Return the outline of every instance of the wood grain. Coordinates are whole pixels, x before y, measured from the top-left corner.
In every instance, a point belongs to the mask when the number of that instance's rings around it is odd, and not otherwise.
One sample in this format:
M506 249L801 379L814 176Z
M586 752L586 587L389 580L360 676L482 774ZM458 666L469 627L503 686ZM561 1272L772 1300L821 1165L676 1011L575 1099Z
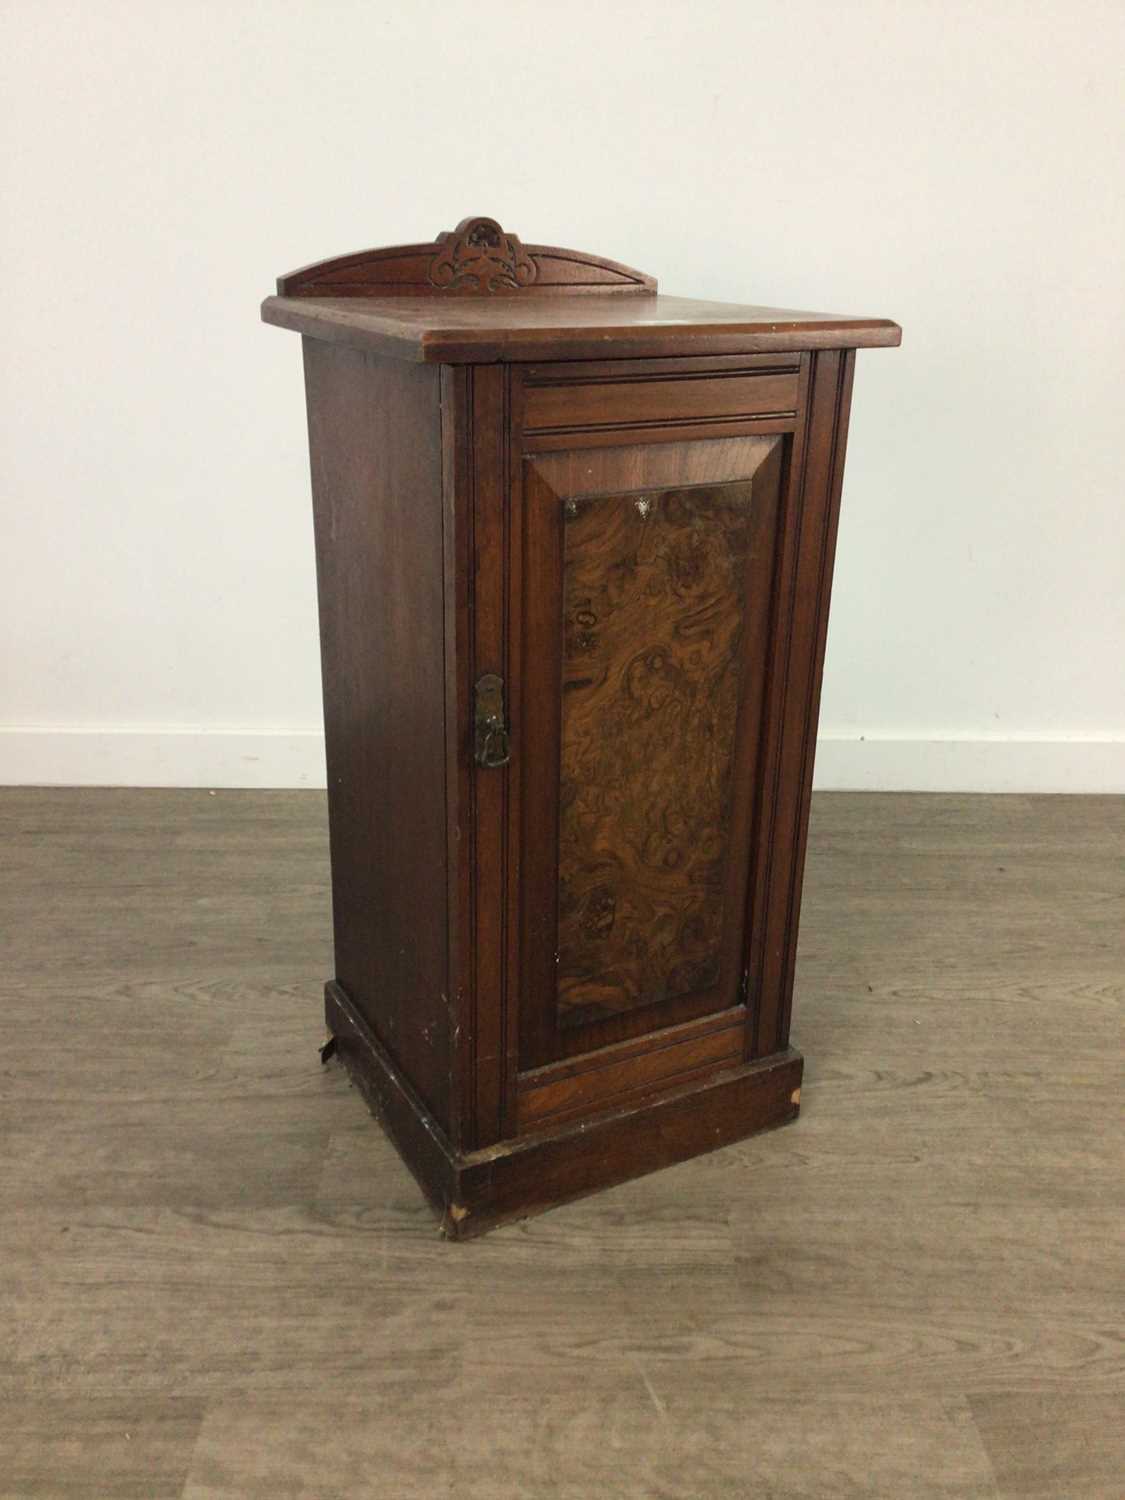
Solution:
M652 453L631 446L535 457L521 470L522 576L511 635L522 640L520 751L512 780L521 787L519 908L510 928L516 960L510 990L519 995L520 1063L524 1071L738 1006L743 1002L745 911L770 661L779 512L788 480L785 438L752 437L669 445ZM650 519L661 496L672 496L673 525L662 543L663 521ZM691 495L708 495L706 515L695 516ZM567 989L587 981L592 992L569 996ZM598 968L600 946L611 962Z
M1116 1500L1123 1445L1119 1228L1125 1204L1118 1059L1125 992L1125 798L832 795L813 797L794 1036L809 1053L801 1126L720 1150L458 1248L440 1240L412 1179L337 1071L316 1062L331 937L326 806L317 793L1 789L0 794L0 1079L0 1494L5 1500L270 1499L365 1494L515 1496L742 1494L747 1476L778 1500L969 1500Z
M559 854L558 1004L561 1024L583 1022L714 986L719 978L735 729L738 715L753 483L569 501L564 504L563 679Z

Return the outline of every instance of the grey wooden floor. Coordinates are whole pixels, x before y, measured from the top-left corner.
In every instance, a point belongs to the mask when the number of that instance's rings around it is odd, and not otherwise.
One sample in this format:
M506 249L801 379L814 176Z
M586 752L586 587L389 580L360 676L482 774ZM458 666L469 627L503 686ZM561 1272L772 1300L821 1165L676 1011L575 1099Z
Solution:
M319 1068L321 982L331 973L324 808L318 793L2 791L3 1028L0 1032L0 1497L181 1497L745 1497L856 1500L1000 1497L1070 1500L1122 1496L1122 1002L1125 997L1125 800L831 795L815 801L794 1033L808 1060L798 1124L458 1247L441 1241L417 1190L338 1068Z

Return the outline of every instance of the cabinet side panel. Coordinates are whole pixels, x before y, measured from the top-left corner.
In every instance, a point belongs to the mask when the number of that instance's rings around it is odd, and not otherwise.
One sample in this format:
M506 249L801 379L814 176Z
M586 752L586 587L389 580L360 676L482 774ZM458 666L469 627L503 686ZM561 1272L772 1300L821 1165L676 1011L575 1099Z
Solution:
M387 360L311 339L304 340L314 510L329 800L336 979L441 1126L449 1126L452 1027L449 1001L441 418L438 368Z

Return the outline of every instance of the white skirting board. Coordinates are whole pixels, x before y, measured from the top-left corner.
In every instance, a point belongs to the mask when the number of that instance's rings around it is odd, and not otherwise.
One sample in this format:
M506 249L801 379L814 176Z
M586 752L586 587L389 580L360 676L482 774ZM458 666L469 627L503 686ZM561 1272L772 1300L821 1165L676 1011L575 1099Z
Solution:
M150 728L0 728L0 785L181 787L190 788L324 788L326 781L323 731L316 729L199 729L166 726Z
M0 785L109 786L225 788L319 788L325 785L323 736L318 729L257 729L0 727ZM828 734L818 740L814 785L821 790L1125 793L1125 737L845 737Z
M866 790L1007 793L1125 793L1125 738L953 737L944 738L866 737L862 739L824 736L818 740L814 777L816 790Z

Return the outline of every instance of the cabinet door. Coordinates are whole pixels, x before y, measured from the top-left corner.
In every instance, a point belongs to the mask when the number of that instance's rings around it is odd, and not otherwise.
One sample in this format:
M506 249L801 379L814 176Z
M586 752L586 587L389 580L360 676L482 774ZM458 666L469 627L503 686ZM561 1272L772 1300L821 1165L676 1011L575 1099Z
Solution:
M472 620L469 671L457 678L462 695L483 677L503 680L512 758L457 783L451 836L461 853L455 903L463 997L464 1140L482 1146L786 1048L823 653L853 356L830 349L783 365L770 356L559 366L519 373L483 367L449 380L450 433L469 432L472 443L451 445L450 470L457 506L450 580L456 621ZM459 697L452 713L471 735L468 705ZM457 807L470 809L469 841L460 837Z
M520 1068L531 1068L743 1004L748 876L762 733L770 616L787 438L779 434L538 454L524 462L519 772L521 813L519 956Z

